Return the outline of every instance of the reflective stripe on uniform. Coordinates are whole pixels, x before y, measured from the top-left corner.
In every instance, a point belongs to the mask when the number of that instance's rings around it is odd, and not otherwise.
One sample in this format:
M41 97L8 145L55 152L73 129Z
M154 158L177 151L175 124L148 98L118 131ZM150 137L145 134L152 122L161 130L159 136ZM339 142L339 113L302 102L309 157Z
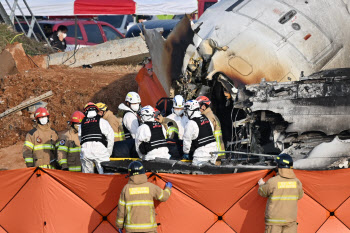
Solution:
M266 222L269 223L284 223L287 221L284 219L266 219Z
M218 130L214 131L214 138L215 136L218 151L224 151L221 147L221 143L220 136L222 136L222 132L221 130ZM224 156L226 154L224 153L221 153L216 155L220 156Z
M281 196L270 196L270 198L272 201L279 200L298 200L298 195L283 195Z
M123 138L125 136L124 133L125 132L122 132L118 133L114 133L114 137L117 138Z
M25 141L24 145L32 149L34 148L34 144L28 141Z
M169 196L171 194L169 189L165 189L165 191L169 193Z
M153 201L145 200L138 200L136 201L130 201L125 203L127 207L128 206L149 206L154 204Z
M163 198L164 194L163 190L161 190L161 194L158 199L159 200L161 200Z
M82 171L82 170L81 166L69 166L68 169L69 171L78 172Z
M34 161L34 159L32 158L25 158L25 162L28 163L33 163Z
M179 133L177 128L175 127L169 127L167 131L167 135L172 135L170 134L174 132L178 134Z
M34 151L47 149L51 150L55 150L55 147L53 145L49 144L40 144L42 145L38 145L34 146Z
M117 218L117 223L122 224L124 223L124 219L122 218L118 219Z
M69 148L68 151L69 153L80 152L81 152L81 147L75 147L73 148Z
M262 187L259 187L259 189L266 197L266 194Z
M60 144L60 147L59 145L57 150L62 151L68 152L68 147L66 146L61 146Z
M53 169L55 169L55 167L50 165L42 165L38 167L42 168Z
M157 223L152 223L154 224L150 223L152 224L126 224L124 225L126 229L148 229L155 228L157 227Z
M60 165L65 164L67 163L67 159L62 159L58 161L60 162L59 163Z
M120 199L119 200L119 204L123 206L125 206L126 203Z

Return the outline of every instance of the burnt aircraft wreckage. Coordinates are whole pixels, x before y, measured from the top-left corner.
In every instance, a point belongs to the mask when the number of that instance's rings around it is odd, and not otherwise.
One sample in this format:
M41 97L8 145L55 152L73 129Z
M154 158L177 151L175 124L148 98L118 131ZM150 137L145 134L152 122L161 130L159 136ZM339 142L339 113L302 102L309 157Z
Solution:
M270 166L274 164L268 156L263 159L249 155L249 153L277 155L282 152L291 154L295 161L294 167L298 169L334 169L347 167L350 156L350 68L350 12L350 2L343 0L326 1L264 0L222 0L208 9L196 23L192 23L187 17L183 18L166 40L155 30L144 30L146 41L150 51L154 73L168 97L182 93L188 100L204 94L212 100L213 109L221 121L227 151L249 152L245 156L229 152L222 168L223 173L227 173L226 168L231 166L231 171L238 172L245 170L233 170L239 166L255 166L255 169L261 169L262 165ZM165 165L154 166L157 162L149 167L154 171ZM203 173L218 173L209 169ZM197 168L183 169L187 171L201 169ZM169 162L175 166L179 166L177 162Z

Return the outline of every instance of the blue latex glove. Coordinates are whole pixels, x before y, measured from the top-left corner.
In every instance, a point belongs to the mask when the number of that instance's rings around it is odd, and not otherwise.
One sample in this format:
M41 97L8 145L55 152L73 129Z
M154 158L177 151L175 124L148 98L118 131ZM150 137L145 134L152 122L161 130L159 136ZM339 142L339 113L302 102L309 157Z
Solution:
M123 233L122 230L123 229L118 229L118 231L119 233Z
M184 154L182 158L184 160L189 160L189 154Z
M171 190L172 187L172 183L171 182L167 182L165 186L166 187L170 188Z

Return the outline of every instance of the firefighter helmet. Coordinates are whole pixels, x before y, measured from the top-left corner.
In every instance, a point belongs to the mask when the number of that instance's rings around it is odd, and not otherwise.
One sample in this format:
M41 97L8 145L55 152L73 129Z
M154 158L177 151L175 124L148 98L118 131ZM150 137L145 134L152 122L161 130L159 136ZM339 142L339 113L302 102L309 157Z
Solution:
M277 156L276 159L278 167L279 168L293 168L293 161L292 157L288 154L281 154Z
M145 174L145 170L142 163L138 161L134 161L129 164L128 169L129 176L144 174Z
M94 110L97 112L99 111L98 107L92 102L87 103L84 107L84 113L86 114L87 111Z
M99 110L104 112L107 111L108 107L107 105L101 102L95 104L98 108Z
M144 122L150 121L154 121L155 113L155 112L154 108L149 105L146 106L141 109L141 114L140 112L141 117Z
M78 111L75 111L72 115L71 117L70 124L76 123L80 124L81 123L85 116L82 112Z
M205 104L209 106L211 103L211 102L208 97L204 96L200 96L195 99L199 102L200 106L201 105Z
M173 99L173 108L184 108L185 103L184 98L180 95L176 95Z
M130 103L132 104L141 103L141 99L138 93L134 92L131 92L127 93L125 100L125 101Z
M50 115L47 109L43 107L39 107L35 112L34 116L36 120L41 117L48 117Z
M194 111L199 110L200 106L199 102L196 100L191 100L187 101L185 105L185 109L188 111Z

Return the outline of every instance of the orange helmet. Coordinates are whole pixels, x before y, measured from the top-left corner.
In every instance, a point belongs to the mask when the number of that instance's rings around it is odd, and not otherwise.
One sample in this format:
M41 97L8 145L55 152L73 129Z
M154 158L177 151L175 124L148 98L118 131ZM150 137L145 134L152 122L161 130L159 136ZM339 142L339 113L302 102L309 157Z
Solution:
M81 123L83 119L85 116L82 112L78 111L76 111L72 114L70 122L71 124L74 123Z
M91 109L95 108L95 109L98 113L99 110L97 106L92 102L87 103L84 107L84 112L86 113L88 109Z
M46 108L42 107L39 107L35 112L34 116L36 120L41 117L45 117L46 116L48 117L50 115Z
M211 102L208 97L204 96L200 96L195 99L199 102L200 106L201 105L205 104L209 106L211 103Z

